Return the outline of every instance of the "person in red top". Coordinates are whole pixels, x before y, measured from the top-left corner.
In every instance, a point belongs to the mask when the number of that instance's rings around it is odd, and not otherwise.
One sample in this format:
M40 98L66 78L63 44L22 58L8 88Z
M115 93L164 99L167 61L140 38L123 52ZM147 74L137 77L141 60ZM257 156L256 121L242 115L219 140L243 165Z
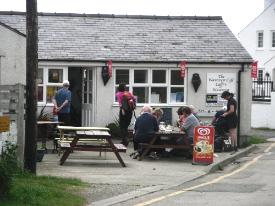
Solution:
M122 83L120 85L119 83L118 91L116 94L117 100L119 104L120 108L119 115L119 123L121 134L122 141L121 143L126 146L128 146L128 138L127 136L128 132L128 128L131 122L133 112L131 109L127 109L123 108L123 96L126 95L130 98L134 99L135 101L135 98L132 93L131 93L128 91L126 91L126 85Z

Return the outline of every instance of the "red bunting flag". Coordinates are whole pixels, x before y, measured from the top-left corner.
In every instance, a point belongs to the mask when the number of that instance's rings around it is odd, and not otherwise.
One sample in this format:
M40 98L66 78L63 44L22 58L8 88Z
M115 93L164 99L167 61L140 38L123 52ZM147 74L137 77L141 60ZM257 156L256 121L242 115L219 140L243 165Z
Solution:
M112 60L110 60L107 62L108 70L109 77L112 77Z
M255 62L251 63L251 68L252 66L251 71L251 77L253 78L257 78L258 76L258 61L253 61Z
M180 76L183 80L185 78L186 68L186 66L187 62L185 61L181 61L179 65L180 65Z

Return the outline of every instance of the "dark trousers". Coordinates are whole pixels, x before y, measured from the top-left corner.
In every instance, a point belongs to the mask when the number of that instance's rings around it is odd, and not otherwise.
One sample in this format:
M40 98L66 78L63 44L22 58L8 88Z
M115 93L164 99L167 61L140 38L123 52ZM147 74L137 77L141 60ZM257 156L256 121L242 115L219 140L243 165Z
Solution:
M119 123L121 134L122 141L128 141L127 135L128 133L128 128L131 122L132 116L132 111L126 111L124 115L123 116L122 111L120 108L119 117Z
M142 154L145 149L145 148L142 147L138 144L143 143L148 143L152 140L154 136L153 135L149 135L145 137L134 137L133 144L134 142L134 150L138 152L140 154ZM149 154L154 151L155 152L159 152L159 153L163 152L163 149L155 148L149 151ZM157 138L154 144L159 145L161 144L161 139L159 138Z
M70 113L58 113L58 120L59 122L63 122L64 124L62 125L69 126L71 125L70 114Z

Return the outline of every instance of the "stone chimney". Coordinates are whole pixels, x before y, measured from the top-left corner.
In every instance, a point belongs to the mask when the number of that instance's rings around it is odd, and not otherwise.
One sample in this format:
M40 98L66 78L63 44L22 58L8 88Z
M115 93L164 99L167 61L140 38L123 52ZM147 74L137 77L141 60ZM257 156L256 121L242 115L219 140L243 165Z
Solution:
M275 0L264 0L264 9L265 9L273 3L275 2Z

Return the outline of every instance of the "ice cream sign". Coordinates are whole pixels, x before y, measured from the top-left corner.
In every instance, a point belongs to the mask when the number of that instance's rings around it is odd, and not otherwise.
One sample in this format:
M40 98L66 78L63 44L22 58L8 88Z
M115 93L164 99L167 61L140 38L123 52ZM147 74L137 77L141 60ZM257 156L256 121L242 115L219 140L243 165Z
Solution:
M236 73L207 73L207 93L209 94L221 93L226 90L229 90L229 92L234 93L236 92Z
M194 130L194 137L193 156L193 164L209 164L213 163L214 143L214 134L215 132L213 127L211 126L196 126Z

